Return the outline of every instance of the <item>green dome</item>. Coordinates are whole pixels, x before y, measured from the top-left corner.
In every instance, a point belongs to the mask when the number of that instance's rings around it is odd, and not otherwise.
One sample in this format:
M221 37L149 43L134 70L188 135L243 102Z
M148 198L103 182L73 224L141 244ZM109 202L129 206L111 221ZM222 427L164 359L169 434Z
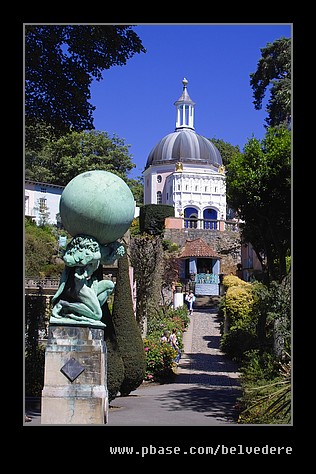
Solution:
M61 196L60 203L60 214L62 223L66 230L74 237L79 234L85 234L93 237L101 244L105 244L113 242L123 236L130 226L134 217L135 205L133 194L127 185L121 178L114 174L103 170L94 170L79 174L68 183Z

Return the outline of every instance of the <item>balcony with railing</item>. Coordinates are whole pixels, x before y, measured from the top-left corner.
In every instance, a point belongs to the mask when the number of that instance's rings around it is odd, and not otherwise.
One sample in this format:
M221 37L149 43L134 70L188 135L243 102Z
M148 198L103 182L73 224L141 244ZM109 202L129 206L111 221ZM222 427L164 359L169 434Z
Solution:
M238 231L239 229L237 221L229 220L204 219L190 218L184 218L183 221L184 228L191 229L215 230L222 231Z

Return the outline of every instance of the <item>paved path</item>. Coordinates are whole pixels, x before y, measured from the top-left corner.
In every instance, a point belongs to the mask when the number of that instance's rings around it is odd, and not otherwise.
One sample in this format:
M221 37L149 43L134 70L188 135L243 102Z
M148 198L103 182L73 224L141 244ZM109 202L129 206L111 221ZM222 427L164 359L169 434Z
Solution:
M237 413L235 407L236 399L240 394L237 366L224 355L219 349L220 337L220 324L217 314L208 310L193 313L188 329L184 334L184 351L179 364L175 383L160 385L143 385L127 397L117 398L110 404L119 408L110 409L108 426L173 426L197 426L225 425L235 423Z
M127 397L118 397L112 401L107 426L196 426L229 425L236 423L237 413L235 407L236 399L240 394L237 366L224 355L219 349L220 337L220 324L217 314L212 310L200 310L193 313L188 329L184 334L184 350L178 368L175 383L161 385L144 383ZM26 413L33 418L31 422L24 424L28 426L36 424L40 425L40 414L34 410Z

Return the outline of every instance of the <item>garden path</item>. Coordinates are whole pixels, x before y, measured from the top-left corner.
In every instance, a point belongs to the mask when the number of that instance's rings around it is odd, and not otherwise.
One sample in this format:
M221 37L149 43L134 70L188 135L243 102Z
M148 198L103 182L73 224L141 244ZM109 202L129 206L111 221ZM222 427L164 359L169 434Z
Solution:
M117 397L111 404L107 427L116 426L197 426L230 425L235 424L238 413L235 407L236 399L240 396L239 375L237 365L225 356L220 349L220 322L215 309L197 309L190 318L190 323L183 339L184 349L177 371L177 375L174 382L162 385L158 384L144 383L127 397ZM31 421L26 425L40 425L40 410L29 410L25 413L31 417Z
M139 426L202 426L235 424L238 414L235 407L237 398L240 394L238 366L220 351L220 323L216 309L198 309L190 318L190 324L183 337L184 349L177 371L177 376L175 382L163 385L153 384L144 384L127 397L121 397L114 400L112 404L118 408L110 409L108 426L128 425Z

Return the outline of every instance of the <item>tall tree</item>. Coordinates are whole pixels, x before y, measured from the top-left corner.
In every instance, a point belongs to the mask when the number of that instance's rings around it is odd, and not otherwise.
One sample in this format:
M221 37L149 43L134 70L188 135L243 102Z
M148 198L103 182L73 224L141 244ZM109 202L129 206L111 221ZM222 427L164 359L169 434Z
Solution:
M125 180L129 171L135 167L131 160L129 153L129 145L124 144L124 141L115 135L111 138L106 132L93 131L73 132L52 141L48 141L40 151L30 150L26 150L25 159L26 177L33 180L52 183L53 184L65 185L73 178L77 175L88 170L99 169L109 171L117 174Z
M263 251L266 257L269 280L282 280L286 273L286 256L290 255L291 245L291 132L285 127L268 128L266 134L262 141L253 138L245 145L243 154L235 155L229 163L227 174L227 190L228 198L240 216L245 222L243 236L246 241L250 241L257 252Z
M271 86L270 90L270 98L267 104L266 110L268 113L266 120L267 125L274 127L283 124L289 125L291 120L291 39L282 37L272 43L268 43L265 48L261 49L262 56L258 62L256 72L250 74L250 84L253 90L254 104L256 110L260 110L268 87Z
M58 137L72 130L78 131L94 129L92 113L95 108L89 101L91 96L89 88L93 79L101 81L103 71L115 65L124 65L134 54L146 51L140 39L130 25L65 25L25 25L25 121L28 132L26 136L26 147L31 142L33 147L36 140L36 130L37 124L51 125L51 133Z

